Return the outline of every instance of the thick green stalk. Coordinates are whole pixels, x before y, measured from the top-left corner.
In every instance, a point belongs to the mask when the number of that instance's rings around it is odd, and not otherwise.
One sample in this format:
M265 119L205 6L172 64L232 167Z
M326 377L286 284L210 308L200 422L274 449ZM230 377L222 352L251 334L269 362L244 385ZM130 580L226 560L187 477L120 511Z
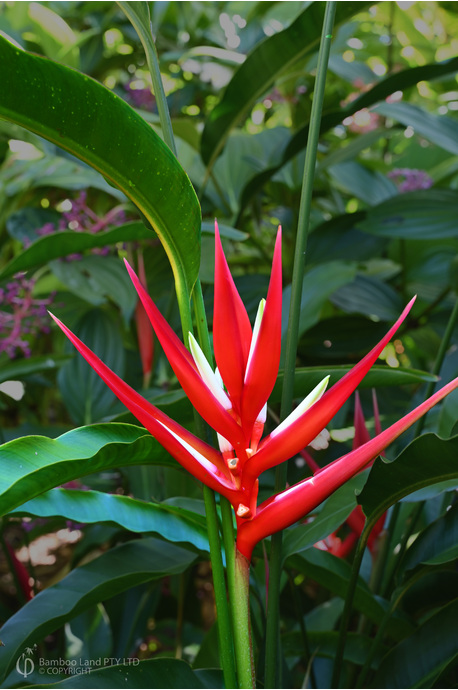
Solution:
M234 644L236 652L236 657L238 680L238 688L250 690L256 688L255 672L254 668L250 619L249 592L250 562L236 549L235 554L234 583L234 592L230 594L236 599L231 605L233 613Z
M286 354L281 409L281 419L286 418L292 408L294 376L300 318L302 286L304 273L304 259L310 222L312 195L324 94L336 5L334 0L326 4L318 61L314 95L313 99L306 153L298 225L293 272L291 298L286 346ZM280 581L282 566L282 537L281 532L272 536L270 567L268 613L267 618L266 641L265 687L272 688L277 686L276 675L281 666L277 657L279 630L279 609ZM281 491L286 486L287 463L282 463L276 470L275 491Z
M204 485L203 489L207 522L207 526L210 550L217 616L220 661L223 669L225 688L237 688L237 680L234 657L232 630L227 599L220 536L218 528L218 519L214 492Z

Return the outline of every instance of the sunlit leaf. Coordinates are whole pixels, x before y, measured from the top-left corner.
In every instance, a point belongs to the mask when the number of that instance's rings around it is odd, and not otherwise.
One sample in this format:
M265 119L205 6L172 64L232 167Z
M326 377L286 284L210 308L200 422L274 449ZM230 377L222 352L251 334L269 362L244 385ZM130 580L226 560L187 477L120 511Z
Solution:
M128 424L112 423L83 427L70 431L55 439L51 439L41 436L29 436L16 439L0 446L0 514L5 514L29 500L54 487L64 483L102 470L138 464L163 464L177 467L176 463L171 458L145 429Z
M0 279L4 279L18 272L26 271L44 265L50 261L76 253L81 253L94 248L99 248L116 244L120 242L138 241L151 238L151 232L141 222L133 222L99 233L63 231L44 236L34 242L16 256L0 270Z
M157 533L169 541L190 543L200 550L208 550L208 542L204 517L190 510L166 503L148 503L125 496L72 489L53 489L20 506L12 514L46 517L60 516L77 523L88 524L106 523L119 525L128 531L141 534L151 532Z
M114 548L90 562L75 569L56 584L46 589L32 599L6 622L2 628L2 639L5 643L0 660L0 678L5 678L27 646L31 647L62 625L67 620L103 600L108 599L133 586L156 579L168 574L181 573L196 559L194 554L180 547L151 538L129 542Z
M458 485L458 436L445 440L433 434L429 433L421 436L408 445L394 461L386 462L378 458L372 468L368 479L358 499L368 520L372 522L394 504L405 496L418 490L436 483L456 479Z
M200 238L200 207L191 183L172 153L153 130L132 108L102 85L87 76L45 59L26 53L2 38L0 44L1 78L0 115L48 139L91 165L132 200L155 230L163 243L175 273L179 294L184 298L182 291L190 290L198 275Z

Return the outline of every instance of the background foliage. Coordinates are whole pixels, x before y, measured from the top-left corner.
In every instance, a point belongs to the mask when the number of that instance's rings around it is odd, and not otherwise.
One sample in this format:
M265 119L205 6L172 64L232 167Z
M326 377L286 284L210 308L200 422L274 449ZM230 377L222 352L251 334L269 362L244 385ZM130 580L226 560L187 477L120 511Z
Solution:
M199 273L203 286L208 319L212 319L213 219L217 217L240 294L252 318L267 287L276 226L284 229L284 310L285 332L306 140L324 3L285 2L151 2L152 24L177 147L178 164L163 143L143 45L117 2L2 2L0 29L22 48L79 72L65 71L2 42L2 57L13 69L1 78L0 119L0 381L2 545L0 615L5 622L0 660L4 688L24 684L14 664L28 646L42 659L141 658L139 666L99 669L91 674L92 687L112 687L116 674L125 673L131 687L217 687L221 682L214 624L213 595L201 489L127 413L99 379L51 326L45 310L48 306L116 372L183 425L193 425L192 411L157 344L150 374L138 351L149 336L136 313L136 295L118 257L144 262L149 292L169 321L180 331L174 280L191 286ZM295 396L302 397L328 372L340 376L338 365L350 366L378 340L414 293L419 295L411 315L359 392L371 433L375 433L370 387L376 387L383 428L425 398L425 388L458 375L457 326L438 372L437 357L455 304L458 286L457 237L458 136L457 15L455 2L361 3L338 3L315 179L311 232L307 247ZM359 477L328 500L311 522L292 527L285 536L282 618L283 686L329 687L343 604L351 573L352 553L340 560L324 540L337 530L359 500L371 520L401 499L388 515L377 553L364 555L344 657L342 684L371 683L373 687L456 687L456 583L456 430L458 396L454 393L426 417L425 435L411 444L407 433L388 452L395 465L376 463L360 496L365 477ZM262 547L258 546L252 578L252 616L256 658L263 660L266 579ZM332 420L330 447L312 453L321 466L341 454L354 437L352 402ZM305 464L298 458L288 467L290 484L307 475ZM83 679L61 673L63 687L84 687ZM278 412L282 375L271 399L272 420ZM261 494L273 493L273 473L264 474ZM32 685L45 679L35 671L26 681ZM58 101L44 97L51 87Z

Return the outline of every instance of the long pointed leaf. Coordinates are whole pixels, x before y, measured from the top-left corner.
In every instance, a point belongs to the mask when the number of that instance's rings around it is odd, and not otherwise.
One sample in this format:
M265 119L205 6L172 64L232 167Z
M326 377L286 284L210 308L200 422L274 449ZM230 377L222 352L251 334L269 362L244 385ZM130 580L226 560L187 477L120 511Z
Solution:
M205 518L197 513L165 503L148 503L129 497L95 491L68 489L53 489L16 508L12 513L40 517L63 517L76 523L91 524L109 523L118 525L131 532L140 533L154 532L171 542L187 542L202 550L209 551Z
M128 424L111 423L82 427L66 433L56 439L52 439L40 436L29 436L13 440L0 446L0 516L5 514L45 491L71 480L106 469L139 464L156 464L178 466L149 433L145 429Z
M197 278L200 258L200 206L189 179L169 149L142 118L128 105L105 87L87 76L48 60L24 52L3 38L0 38L0 116L40 135L83 160L97 170L112 184L123 191L140 210L157 233L165 248L174 271L179 294L190 290Z
M254 104L274 83L276 78L294 63L317 50L320 38L324 10L323 3L311 3L306 8L289 27L261 42L250 54L234 75L221 100L210 115L202 136L202 155L205 162L210 165L219 154L230 131L249 110ZM369 3L344 2L337 5L335 25L339 25L357 12L363 11Z
M48 588L35 597L10 618L2 628L2 639L5 645L0 658L0 678L4 679L26 648L32 646L58 628L71 618L95 604L111 597L129 588L170 574L183 572L195 558L195 554L175 545L165 543L153 538L129 542L113 549L87 564L77 568L55 585Z

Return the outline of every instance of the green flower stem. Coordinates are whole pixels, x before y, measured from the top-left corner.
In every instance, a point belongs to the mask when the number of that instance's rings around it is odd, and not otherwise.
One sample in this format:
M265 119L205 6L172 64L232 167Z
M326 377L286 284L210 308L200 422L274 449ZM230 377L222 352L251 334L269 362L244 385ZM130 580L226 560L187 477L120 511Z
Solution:
M370 534L376 522L373 518L370 522L366 520L366 524L358 542L352 565L351 573L346 593L344 609L342 615L338 643L335 656L331 688L338 688L341 674L346 636L353 606L354 597L357 585L360 568Z
M220 647L220 656L226 688L236 687L236 675L233 651L232 632L226 593L224 571L215 496L212 490L204 485L203 490L205 506L217 612L217 622ZM149 3L117 2L134 27L143 45L151 77L164 139L174 155L177 154L169 110L163 87L154 37L152 33ZM212 361L210 343L200 282L198 280L193 290L194 304L199 341L208 361ZM190 305L190 295L184 284L177 285L176 289L184 341L187 347L188 332L193 332L193 326ZM209 431L202 419L195 413L196 431L202 439L209 435Z
M222 559L222 551L218 523L218 518L214 491L203 485L203 492L204 496L211 561L217 613L217 621L220 659L223 671L225 688L237 688L237 680L234 656L232 628L229 613L225 584L224 569Z
M254 667L251 635L249 593L250 562L239 551L235 549L234 591L231 595L231 605L233 616L234 644L235 648L238 679L238 688L250 690L256 688L255 672Z
M149 3L147 2L136 3L130 2L118 2L118 4L124 12L134 27L140 39L144 49L148 66L152 79L153 89L164 139L165 142L169 147L175 156L177 155L170 115L162 81L154 37L152 33Z
M220 499L223 541L226 557L226 568L228 584L230 606L232 615L232 629L229 615L229 611L224 584L224 573L221 556L221 548L214 555L215 560L218 556L222 567L217 566L221 575L217 578L212 559L213 576L215 589L215 598L217 588L222 590L218 595L222 598L217 602L218 620L222 628L219 633L220 639L221 659L225 675L225 684L227 688L237 687L233 640L237 640L231 633L234 629L234 622L238 615L238 599L236 595L235 568L235 541L233 523L232 508L228 500L221 495ZM200 282L198 280L193 291L193 298L195 317L200 345L209 363L213 366L213 358L208 330L205 310ZM216 579L220 579L217 585ZM237 659L237 647L235 653Z
M441 369L446 352L449 346L454 329L458 321L458 299L457 299L451 314L438 351L432 372L434 375L438 375ZM416 437L422 433L425 423L426 415L425 413L419 420L416 430ZM432 395L436 383L432 380L427 386L424 398L425 400Z
M281 418L285 419L292 409L294 377L300 317L302 287L304 272L304 258L310 221L312 194L326 78L336 6L336 1L329 1L326 5L319 52L314 93L306 152L293 271L291 299L287 334L285 367L281 407ZM278 646L280 580L282 568L282 537L281 532L272 536L266 638L265 687L276 688L276 675L281 666L278 660L277 650ZM277 492L285 489L287 468L286 463L282 463L276 470L275 488Z
M359 675L358 680L354 687L358 689L364 687L366 682L367 676L370 671L372 664L382 642L388 624L393 614L399 605L403 597L412 586L423 577L427 571L426 566L411 577L408 582L404 586L397 589L393 594L391 605L386 611L375 636L373 640L371 648L366 658L363 666Z

